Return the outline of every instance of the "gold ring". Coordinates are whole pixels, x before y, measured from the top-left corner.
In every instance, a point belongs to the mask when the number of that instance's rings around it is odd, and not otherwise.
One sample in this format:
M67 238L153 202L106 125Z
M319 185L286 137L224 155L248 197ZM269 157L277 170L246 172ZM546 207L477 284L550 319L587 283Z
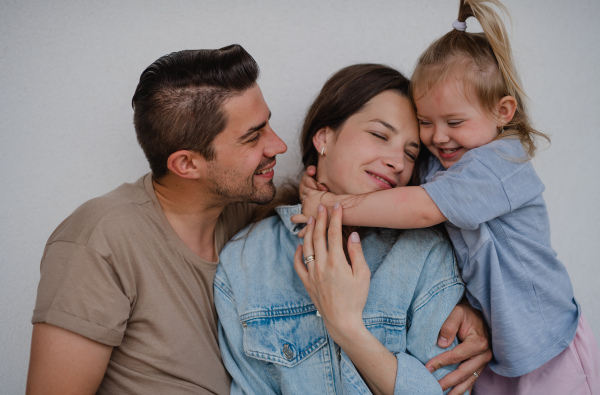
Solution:
M315 255L309 255L311 256L307 256L304 260L305 265L309 263L310 262L315 260Z

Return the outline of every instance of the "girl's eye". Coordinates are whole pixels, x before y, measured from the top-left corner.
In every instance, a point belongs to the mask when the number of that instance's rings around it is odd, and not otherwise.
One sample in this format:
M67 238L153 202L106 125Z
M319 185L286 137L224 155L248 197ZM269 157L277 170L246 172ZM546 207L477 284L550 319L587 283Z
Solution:
M464 121L448 121L448 125L452 127L455 127L460 125Z
M419 125L426 126L430 126L431 124L431 122L420 119L418 121Z

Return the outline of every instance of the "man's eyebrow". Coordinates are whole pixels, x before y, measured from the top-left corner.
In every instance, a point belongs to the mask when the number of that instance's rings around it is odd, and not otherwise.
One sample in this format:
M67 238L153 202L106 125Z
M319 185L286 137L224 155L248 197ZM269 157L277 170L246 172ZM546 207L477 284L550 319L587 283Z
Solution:
M256 126L254 126L248 129L248 130L237 140L241 142L247 139L254 133L257 131L262 129L267 125L268 121L266 121ZM272 115L270 111L269 112L268 120L270 120L271 116Z
M398 130L390 124L382 120L378 119L374 119L370 121L372 122L376 122L381 124L395 134L398 134ZM419 144L413 141L412 141L408 144L411 146L415 148L419 149Z

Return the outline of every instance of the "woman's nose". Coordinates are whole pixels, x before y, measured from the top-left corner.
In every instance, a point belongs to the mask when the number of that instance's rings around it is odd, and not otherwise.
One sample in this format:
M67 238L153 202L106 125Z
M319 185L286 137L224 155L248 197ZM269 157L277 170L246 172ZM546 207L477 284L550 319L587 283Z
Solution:
M398 173L402 172L404 168L404 152L400 153L396 152L384 158L384 162L386 166L392 170L393 172Z

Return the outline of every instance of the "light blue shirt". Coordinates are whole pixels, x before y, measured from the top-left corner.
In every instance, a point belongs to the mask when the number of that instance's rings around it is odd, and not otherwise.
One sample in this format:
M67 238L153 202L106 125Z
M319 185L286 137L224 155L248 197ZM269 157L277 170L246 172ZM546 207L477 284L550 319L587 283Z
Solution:
M433 157L423 186L447 219L446 226L455 248L463 279L467 285L467 296L471 304L482 311L490 328L494 358L489 367L498 374L510 377L520 376L536 369L568 347L574 337L578 324L579 308L574 298L572 287L567 271L551 247L549 218L542 194L544 187L530 161L523 160L526 156L519 140L514 138L503 138L481 147L468 151L460 160L445 171L437 159Z
M231 393L282 394L367 394L371 393L350 359L330 337L321 318L293 267L293 258L296 247L302 240L296 236L299 226L290 222L290 216L301 211L301 206L283 206L277 209L279 215L268 218L242 231L222 251L214 283L214 297L219 319L219 340L223 361L233 380ZM368 297L363 313L363 321L371 333L397 357L398 365L394 393L423 394L443 394L437 381L457 366L444 367L432 374L423 366L428 360L444 351L436 345L440 328L465 291L449 242L433 229L407 231L385 230L370 230L362 241L363 251L372 274Z

